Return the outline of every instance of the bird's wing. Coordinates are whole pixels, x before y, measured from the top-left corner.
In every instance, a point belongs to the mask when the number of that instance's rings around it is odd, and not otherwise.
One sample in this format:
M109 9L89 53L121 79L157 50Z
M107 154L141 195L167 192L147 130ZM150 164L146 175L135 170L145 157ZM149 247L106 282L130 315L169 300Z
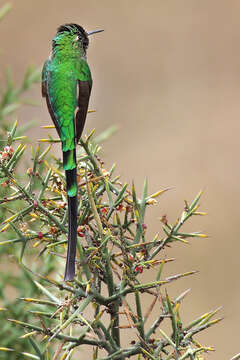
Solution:
M87 114L90 95L92 86L92 82L91 73L88 65L86 61L81 62L81 69L78 80L78 108L75 121L76 121L76 138L77 142L78 142L82 134L83 129L84 127Z
M60 137L60 128L58 123L51 105L50 99L48 91L48 84L49 70L50 60L47 60L44 65L43 67L42 74L42 96L46 98L46 100L49 112L56 129Z
M42 96L45 97L47 96L47 87L48 77L50 61L49 59L45 61L42 71Z

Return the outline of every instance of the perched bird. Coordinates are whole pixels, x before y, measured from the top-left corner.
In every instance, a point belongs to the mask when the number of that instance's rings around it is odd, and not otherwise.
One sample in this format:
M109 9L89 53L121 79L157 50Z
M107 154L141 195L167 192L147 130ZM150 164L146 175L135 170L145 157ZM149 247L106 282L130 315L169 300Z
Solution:
M75 24L66 24L59 27L52 43L52 52L50 57L45 63L42 72L42 96L46 98L48 109L62 143L63 159L63 164L66 176L66 183L68 203L68 241L67 256L64 281L72 280L75 275L75 264L77 233L77 212L78 208L77 191L76 150L76 146L81 136L84 126L87 113L92 84L91 73L86 58L87 49L89 44L88 36L104 30L98 30L87 32L79 25Z

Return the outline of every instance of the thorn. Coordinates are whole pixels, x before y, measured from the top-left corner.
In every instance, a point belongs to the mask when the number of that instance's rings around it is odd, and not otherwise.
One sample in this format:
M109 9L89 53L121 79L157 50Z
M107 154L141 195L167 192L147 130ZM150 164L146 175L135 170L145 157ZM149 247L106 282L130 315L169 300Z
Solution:
M41 128L48 129L52 129L56 127L53 125L43 125L45 126L41 126Z
M32 332L27 333L19 337L19 339L24 339L36 334L37 332L36 331L32 331Z
M0 233L5 231L10 225L9 223L5 225L0 231Z
M0 351L2 351L11 352L15 350L13 349L4 347L0 347Z

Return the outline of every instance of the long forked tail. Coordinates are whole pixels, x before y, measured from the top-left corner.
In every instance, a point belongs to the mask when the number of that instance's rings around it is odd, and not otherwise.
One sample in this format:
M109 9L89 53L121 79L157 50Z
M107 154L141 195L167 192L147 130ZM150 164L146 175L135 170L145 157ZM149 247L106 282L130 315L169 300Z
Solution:
M68 204L68 238L67 257L65 269L64 281L70 281L74 278L75 274L75 260L76 254L77 232L77 213L78 209L77 190L77 177L76 166L72 169L66 170L67 165L67 161L71 158L75 158L75 150L71 150L66 152L63 152L63 156L65 172L66 176L67 192Z
M75 260L76 254L77 232L77 210L78 206L77 195L73 196L75 197L68 197L68 238L67 257L65 269L64 281L70 281L74 278L75 274Z

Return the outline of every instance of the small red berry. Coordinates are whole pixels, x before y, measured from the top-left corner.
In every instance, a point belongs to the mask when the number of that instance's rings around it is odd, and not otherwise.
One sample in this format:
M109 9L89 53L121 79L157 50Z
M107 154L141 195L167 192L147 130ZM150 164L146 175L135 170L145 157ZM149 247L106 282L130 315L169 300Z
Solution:
M56 228L53 226L51 226L50 229L50 231L49 231L51 235L53 235L57 232L57 228Z
M104 208L100 208L102 209L100 210L103 215L107 213L107 208L106 207L102 207Z
M35 199L33 202L33 207L36 209L38 205L37 201Z
M5 152L11 152L12 153L13 152L13 148L10 146L5 146L4 149Z
M167 215L165 214L164 214L161 219L161 222L165 225L167 225L168 221L167 219Z
M144 230L148 229L147 228L147 225L146 224L142 224L143 231Z
M42 232L38 232L38 238L41 239L43 238L43 233Z
M1 186L4 187L8 186L9 184L9 180L5 180L2 184L1 182Z
M2 158L5 159L7 159L9 155L8 152L3 152L2 154Z
M129 205L126 206L126 211L129 212L131 211L131 206Z
M32 168L28 168L27 171L27 175L29 175L29 176L33 175L33 169Z
M84 237L84 231L83 233L84 229L84 226L78 226L77 231L79 237Z
M136 265L135 271L139 272L137 273L142 273L143 271L143 267L138 265L137 267Z
M121 204L119 204L116 209L116 210L121 212L123 209L123 205Z
M129 254L128 257L129 261L133 262L135 259L133 255L131 254Z

